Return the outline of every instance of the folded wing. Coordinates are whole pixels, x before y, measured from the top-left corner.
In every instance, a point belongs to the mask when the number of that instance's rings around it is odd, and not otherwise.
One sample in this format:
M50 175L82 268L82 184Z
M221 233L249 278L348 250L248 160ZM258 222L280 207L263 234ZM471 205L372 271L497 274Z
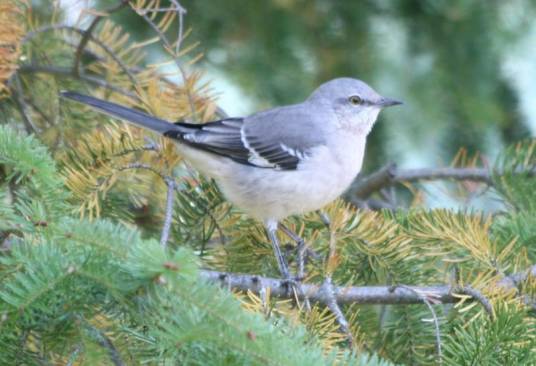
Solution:
M186 128L196 128L195 132L184 134L179 131L171 131L164 135L181 140L193 147L228 157L237 162L262 168L268 168L282 170L294 170L298 168L300 162L310 157L313 148L325 143L323 134L316 130L311 117L305 110L297 105L267 111L245 118L231 118L199 125L180 123L176 125Z

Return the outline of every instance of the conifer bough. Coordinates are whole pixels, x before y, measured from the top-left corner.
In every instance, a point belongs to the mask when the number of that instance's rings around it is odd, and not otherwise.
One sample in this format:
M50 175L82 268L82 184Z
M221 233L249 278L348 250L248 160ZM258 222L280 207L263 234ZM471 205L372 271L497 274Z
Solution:
M394 286L356 286L340 287L334 286L334 292L337 303L342 304L416 304L423 303L425 298L433 303L457 303L461 299L454 294L465 294L480 302L486 302L485 298L475 294L479 292L469 287L463 287L446 285L424 286ZM283 279L272 278L255 275L222 272L207 270L201 271L201 277L211 282L220 284L225 287L246 292L250 291L259 294L263 289L270 288L272 296L287 298L294 295L289 292L289 282ZM536 277L536 264L527 270L505 277L498 282L496 286L506 292L514 289L529 277ZM302 283L301 288L302 292L295 295L301 300L307 299L312 302L316 302L325 304L331 300L322 290L321 285L316 284Z

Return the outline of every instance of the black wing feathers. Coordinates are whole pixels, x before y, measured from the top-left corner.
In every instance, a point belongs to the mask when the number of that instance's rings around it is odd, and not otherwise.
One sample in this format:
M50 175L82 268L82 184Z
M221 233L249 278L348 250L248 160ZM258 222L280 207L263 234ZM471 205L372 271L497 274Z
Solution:
M283 170L296 170L300 160L297 156L292 155L289 151L284 149L282 144L278 141L263 141L262 137L251 136L248 139L249 146L261 157Z
M283 170L296 170L300 161L299 157L292 155L289 151L284 149L279 141L266 141L260 136L253 136L243 135L243 126L244 120L241 118L231 118L202 124L178 123L174 125L187 128L191 128L192 132L186 134L175 131L169 131L163 135L175 138L190 146L222 156L226 156L239 163L264 168L275 168Z
M224 156L242 164L250 165L254 165L249 162L250 151L244 145L241 139L241 130L243 118L230 118L222 120L216 121L203 124L175 123L175 125L183 127L190 128L192 132L185 134L178 131L169 131L164 133L165 136L177 139L190 146L222 156Z

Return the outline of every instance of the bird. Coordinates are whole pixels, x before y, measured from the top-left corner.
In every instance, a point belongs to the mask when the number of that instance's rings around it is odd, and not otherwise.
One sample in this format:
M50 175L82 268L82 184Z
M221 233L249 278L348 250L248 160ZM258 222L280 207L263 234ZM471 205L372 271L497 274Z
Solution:
M336 199L347 190L362 168L367 137L375 123L381 110L387 107L402 104L400 101L382 96L366 83L356 78L343 77L330 80L322 84L302 103L276 107L255 113L245 117L232 117L199 124L181 122L171 123L138 110L72 91L61 91L61 96L89 106L98 111L160 134L174 140L180 153L195 168L202 174L215 180L227 200L247 214L263 223L277 260L279 270L284 279L290 279L288 265L282 254L276 233L279 227L293 239L299 238L280 223L286 217L318 210Z

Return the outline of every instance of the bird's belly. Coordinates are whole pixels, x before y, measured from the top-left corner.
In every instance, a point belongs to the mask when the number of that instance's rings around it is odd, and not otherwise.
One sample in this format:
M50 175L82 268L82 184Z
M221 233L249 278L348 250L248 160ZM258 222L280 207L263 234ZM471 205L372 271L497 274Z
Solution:
M242 172L232 177L220 177L219 183L227 199L250 215L260 220L274 219L279 220L294 214L299 214L319 209L339 197L350 185L361 167L361 160L356 157L345 162L335 161L328 150L317 152L314 160L303 163L298 170L288 171L282 171L242 166ZM235 176L239 176L243 179L237 180Z

